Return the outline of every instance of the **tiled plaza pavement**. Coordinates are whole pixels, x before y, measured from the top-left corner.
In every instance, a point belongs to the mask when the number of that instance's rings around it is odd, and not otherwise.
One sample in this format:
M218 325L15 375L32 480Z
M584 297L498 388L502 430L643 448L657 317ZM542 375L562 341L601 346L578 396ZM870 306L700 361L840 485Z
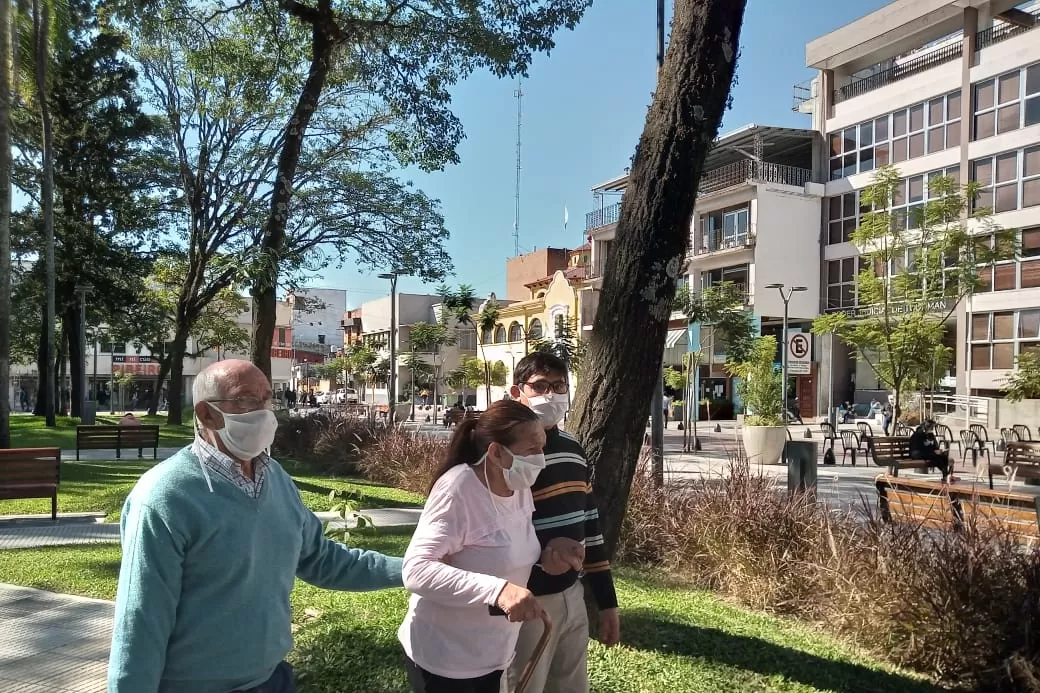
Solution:
M104 693L106 689L106 675L113 611L111 602L57 594L26 588L0 584L0 681L0 693Z

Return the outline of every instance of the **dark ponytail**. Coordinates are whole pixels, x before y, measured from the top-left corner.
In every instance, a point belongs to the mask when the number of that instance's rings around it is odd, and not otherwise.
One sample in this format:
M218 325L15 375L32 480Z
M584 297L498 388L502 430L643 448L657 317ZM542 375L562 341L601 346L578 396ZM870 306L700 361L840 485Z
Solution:
M507 447L516 442L515 428L521 423L539 423L538 416L528 407L518 402L510 400L502 400L493 403L477 417L467 418L457 424L446 451L443 461L432 479L431 488L441 476L454 467L461 464L473 465L480 461L493 441Z

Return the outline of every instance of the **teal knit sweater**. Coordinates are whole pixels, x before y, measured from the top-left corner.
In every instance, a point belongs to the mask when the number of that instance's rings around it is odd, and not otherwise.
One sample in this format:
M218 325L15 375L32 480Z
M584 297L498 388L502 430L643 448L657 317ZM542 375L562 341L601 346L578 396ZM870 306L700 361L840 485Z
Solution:
M358 591L401 586L401 559L343 546L324 537L322 523L305 507L291 478L276 462L269 463L261 495L255 500L221 476L210 473L213 489L209 488L198 459L186 448L144 474L125 501L121 522L123 556L118 586L109 673L109 693L222 693L254 687L267 680L292 647L290 597L295 577L323 588Z

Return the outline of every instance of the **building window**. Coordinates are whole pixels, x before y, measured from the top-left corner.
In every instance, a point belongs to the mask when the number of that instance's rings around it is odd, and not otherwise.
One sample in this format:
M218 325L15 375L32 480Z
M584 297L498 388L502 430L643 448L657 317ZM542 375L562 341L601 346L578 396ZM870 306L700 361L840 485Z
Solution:
M494 343L498 344L505 343L506 339L506 330L502 325L498 325L495 329L494 334Z
M531 321L528 330L528 337L532 340L542 339L543 335L543 329L540 320L536 318Z
M484 344L492 343L493 341L494 327L487 327L481 330L481 343Z
M737 208L713 213L703 218L701 249L705 252L713 252L720 249L738 247L746 244L750 235L750 211L748 205L743 205Z
M890 114L830 134L830 178L834 180L869 171L891 163L898 163L961 145L960 92L951 93L898 110Z
M278 347L286 347L286 328L278 328Z
M853 257L828 262L827 291L827 310L856 307L856 292L857 258Z
M829 221L828 244L836 244L849 242L852 234L858 225L858 192L853 192L829 198Z
M509 342L519 342L523 340L521 327L518 322L512 322L509 328L509 332L508 337Z
M730 282L744 292L748 292L749 280L749 265L744 264L707 271L701 273L701 290L709 288L722 282Z
M1040 309L1024 309L1026 310L971 314L970 324L971 347L970 352L972 370L1012 369L1017 355L1027 350L1040 348Z
M1040 123L1040 63L976 83L973 87L974 128L973 139L979 140Z
M468 330L464 331L458 331L456 334L458 350L462 351L475 351L477 347L476 340L476 332L473 330Z
M1003 153L972 161L972 180L979 183L981 187L979 194L973 205L974 210L990 209L995 214L1040 205L1040 146L1034 146L1027 149Z

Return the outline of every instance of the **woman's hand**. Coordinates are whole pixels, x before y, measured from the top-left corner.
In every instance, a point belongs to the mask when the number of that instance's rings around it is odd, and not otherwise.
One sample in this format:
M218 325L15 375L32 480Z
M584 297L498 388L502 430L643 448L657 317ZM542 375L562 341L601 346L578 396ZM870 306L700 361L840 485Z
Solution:
M550 575L561 575L572 570L581 571L584 563L585 549L581 543L572 539L559 537L551 540L543 551L540 558L540 565L543 571Z
M523 622L541 618L543 611L542 607L535 596L527 589L507 582L496 599L496 606L506 613L508 620L512 622Z

